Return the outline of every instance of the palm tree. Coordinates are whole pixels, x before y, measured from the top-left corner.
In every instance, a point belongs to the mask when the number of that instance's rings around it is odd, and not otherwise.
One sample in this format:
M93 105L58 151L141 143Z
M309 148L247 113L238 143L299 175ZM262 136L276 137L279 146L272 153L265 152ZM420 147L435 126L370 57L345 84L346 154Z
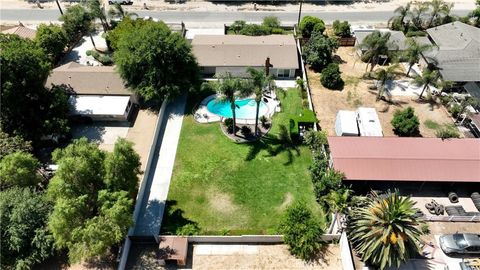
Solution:
M389 41L391 34L390 32L381 33L380 31L374 31L374 32L365 37L365 38L360 45L361 48L366 50L362 57L365 57L371 65L370 71L373 71L374 67L379 62L380 56L387 56L390 54L389 47L393 46Z
M420 56L427 51L431 50L434 46L426 44L421 44L417 43L414 39L410 38L409 37L406 41L407 46L408 46L405 52L405 57L407 58L409 65L408 72L407 70L406 76L408 76L414 64L418 62L420 60Z
M468 15L472 20L473 18L473 24L478 27L480 27L480 0L476 0L476 8Z
M111 6L108 12L109 16L113 18L120 18L122 19L126 17L138 17L138 15L137 13L125 11L123 8L119 3L115 3L112 8Z
M87 4L88 6L88 8L93 17L96 18L100 19L102 26L105 32L109 30L109 27L104 10L101 6L99 0L88 0Z
M400 29L394 29L391 27L394 27L395 23L395 22L399 22L403 29L401 29L402 31L405 31L407 27L406 28L407 24L405 21L406 17L410 15L410 11L411 3L408 3L404 6L400 6L394 10L394 14L398 14L389 19L388 23L393 30L400 30Z
M347 188L341 188L343 189L336 190L332 190L326 195L322 198L324 202L328 205L333 213L345 213L348 207L352 190L351 190Z
M420 241L421 231L417 228L423 223L416 218L415 202L408 197L401 197L396 190L394 193L389 192L385 195L379 196L374 194L373 199L369 200L368 206L364 208L356 208L351 211L351 218L347 227L350 238L357 251L361 255L362 260L381 269L393 266L399 267L403 263L413 256L419 253L420 249L419 245Z
M378 92L377 97L377 101L380 100L383 95L385 91L385 86L387 81L393 80L395 76L398 71L399 67L398 63L394 63L396 64L391 65L386 68L377 69L375 72L375 77L379 82Z
M411 11L411 20L413 24L416 28L420 30L423 29L423 22L422 17L426 11L427 12L429 9L429 8L428 4L424 3L418 3Z
M218 94L218 101L222 102L226 102L230 103L231 111L232 109L233 129L233 134L236 135L236 112L235 110L237 106L235 102L237 98L245 97L248 93L249 88L247 84L242 80L238 78L233 77L230 72L225 73L225 74L218 76L218 81L214 85L215 88Z
M429 84L436 85L437 83L439 78L439 74L437 70L430 71L429 69L425 69L422 73L422 75L417 75L414 79L415 83L419 85L424 85L424 86L420 94L419 99L422 99L424 91L428 88L429 89Z
M439 16L443 15L448 16L453 6L453 3L449 4L444 2L444 0L433 0L427 4L432 8L432 10L430 15L431 17L429 22L428 27L432 27L434 22Z
M255 131L255 135L258 136L258 128L259 112L260 104L262 100L263 96L266 92L270 91L270 85L274 79L269 75L267 76L264 70L255 69L250 67L246 70L250 75L252 81L253 87L253 93L255 97L256 107Z

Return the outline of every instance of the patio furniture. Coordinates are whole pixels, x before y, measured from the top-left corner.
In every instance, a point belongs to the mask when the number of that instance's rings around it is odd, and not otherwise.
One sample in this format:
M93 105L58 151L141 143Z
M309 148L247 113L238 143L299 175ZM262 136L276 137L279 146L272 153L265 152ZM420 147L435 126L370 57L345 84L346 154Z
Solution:
M172 260L177 262L177 265L184 266L186 265L188 249L188 240L186 237L170 236L161 236L160 239L159 249L160 253L160 260L164 262L168 260Z

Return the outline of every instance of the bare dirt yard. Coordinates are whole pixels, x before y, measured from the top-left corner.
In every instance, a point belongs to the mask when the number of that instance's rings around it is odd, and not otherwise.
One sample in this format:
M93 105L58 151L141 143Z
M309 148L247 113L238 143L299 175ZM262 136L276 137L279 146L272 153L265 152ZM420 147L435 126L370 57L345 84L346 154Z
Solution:
M440 125L449 124L454 124L446 110L439 102L427 99L419 101L417 96L391 96L391 102L376 100L377 90L369 90L368 86L373 84L373 80L362 79L362 75L366 72L366 64L362 62L355 52L353 47L340 47L336 53L336 60L339 64L343 79L345 83L343 90L329 90L322 86L320 82L320 74L307 67L307 72L313 103L321 128L331 136L335 136L335 119L336 115L339 110L355 110L359 107L372 107L376 109L383 129L384 136L395 136L391 122L395 110L407 108L409 106L413 107L419 119L420 125L420 132L423 137L435 137L435 129L430 128L425 125L425 121L433 122ZM398 79L405 79L404 75L399 75Z

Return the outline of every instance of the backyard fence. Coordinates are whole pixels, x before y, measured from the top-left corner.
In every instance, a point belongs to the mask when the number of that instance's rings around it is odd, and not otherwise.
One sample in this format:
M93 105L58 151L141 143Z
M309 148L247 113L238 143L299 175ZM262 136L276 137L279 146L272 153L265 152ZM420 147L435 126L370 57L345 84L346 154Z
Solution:
M268 244L283 244L283 235L242 235L240 236L186 236L189 243L208 243L219 244L223 243L230 244L236 243L241 244L249 243ZM340 239L340 234L324 234L321 239L326 242L331 242Z
M304 61L302 55L302 51L301 46L300 39L296 39L296 43L299 56L300 60L300 64L302 73L302 78L304 82L305 89L307 93L307 97L309 105L309 109L313 111L314 111L314 107L312 101L310 89ZM296 27L294 27L294 35L297 36ZM318 129L317 125L314 125L314 130L317 131Z
M338 39L338 42L340 46L354 46L356 41L356 38L354 37L343 37Z
M340 242L339 240L340 248L340 252L342 264L342 269L345 270L355 270L355 268L352 251L351 250L350 244L347 237L345 232L343 232L340 237Z
M134 225L137 221L140 213L140 209L144 196L147 180L152 164L153 159L158 142L158 138L161 137L159 133L160 133L161 127L164 121L166 108L168 103L164 101L161 106L156 123L154 135L153 139L148 155L147 163L139 191L137 195L133 216L134 220ZM121 256L119 264L117 269L121 270L125 269L131 244L130 236L134 235L134 227L131 227L128 232L128 234L122 247Z

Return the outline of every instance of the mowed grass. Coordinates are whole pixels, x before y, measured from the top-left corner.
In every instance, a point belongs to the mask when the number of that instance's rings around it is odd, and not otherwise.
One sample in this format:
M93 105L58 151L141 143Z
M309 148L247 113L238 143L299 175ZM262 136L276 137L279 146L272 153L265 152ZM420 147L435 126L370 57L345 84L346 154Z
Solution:
M237 144L222 134L219 123L201 124L194 121L192 115L187 115L184 119L166 209L161 232L174 234L179 227L191 223L197 224L203 234L275 234L281 218L287 206L297 200L304 200L318 216L324 220L322 211L315 200L308 167L311 163L311 153L306 146L282 147L277 138L282 124L288 128L290 115L300 113L302 109L302 101L300 92L294 88L286 92L285 97L280 96L283 111L274 116L272 129L266 138L254 143L246 144Z

